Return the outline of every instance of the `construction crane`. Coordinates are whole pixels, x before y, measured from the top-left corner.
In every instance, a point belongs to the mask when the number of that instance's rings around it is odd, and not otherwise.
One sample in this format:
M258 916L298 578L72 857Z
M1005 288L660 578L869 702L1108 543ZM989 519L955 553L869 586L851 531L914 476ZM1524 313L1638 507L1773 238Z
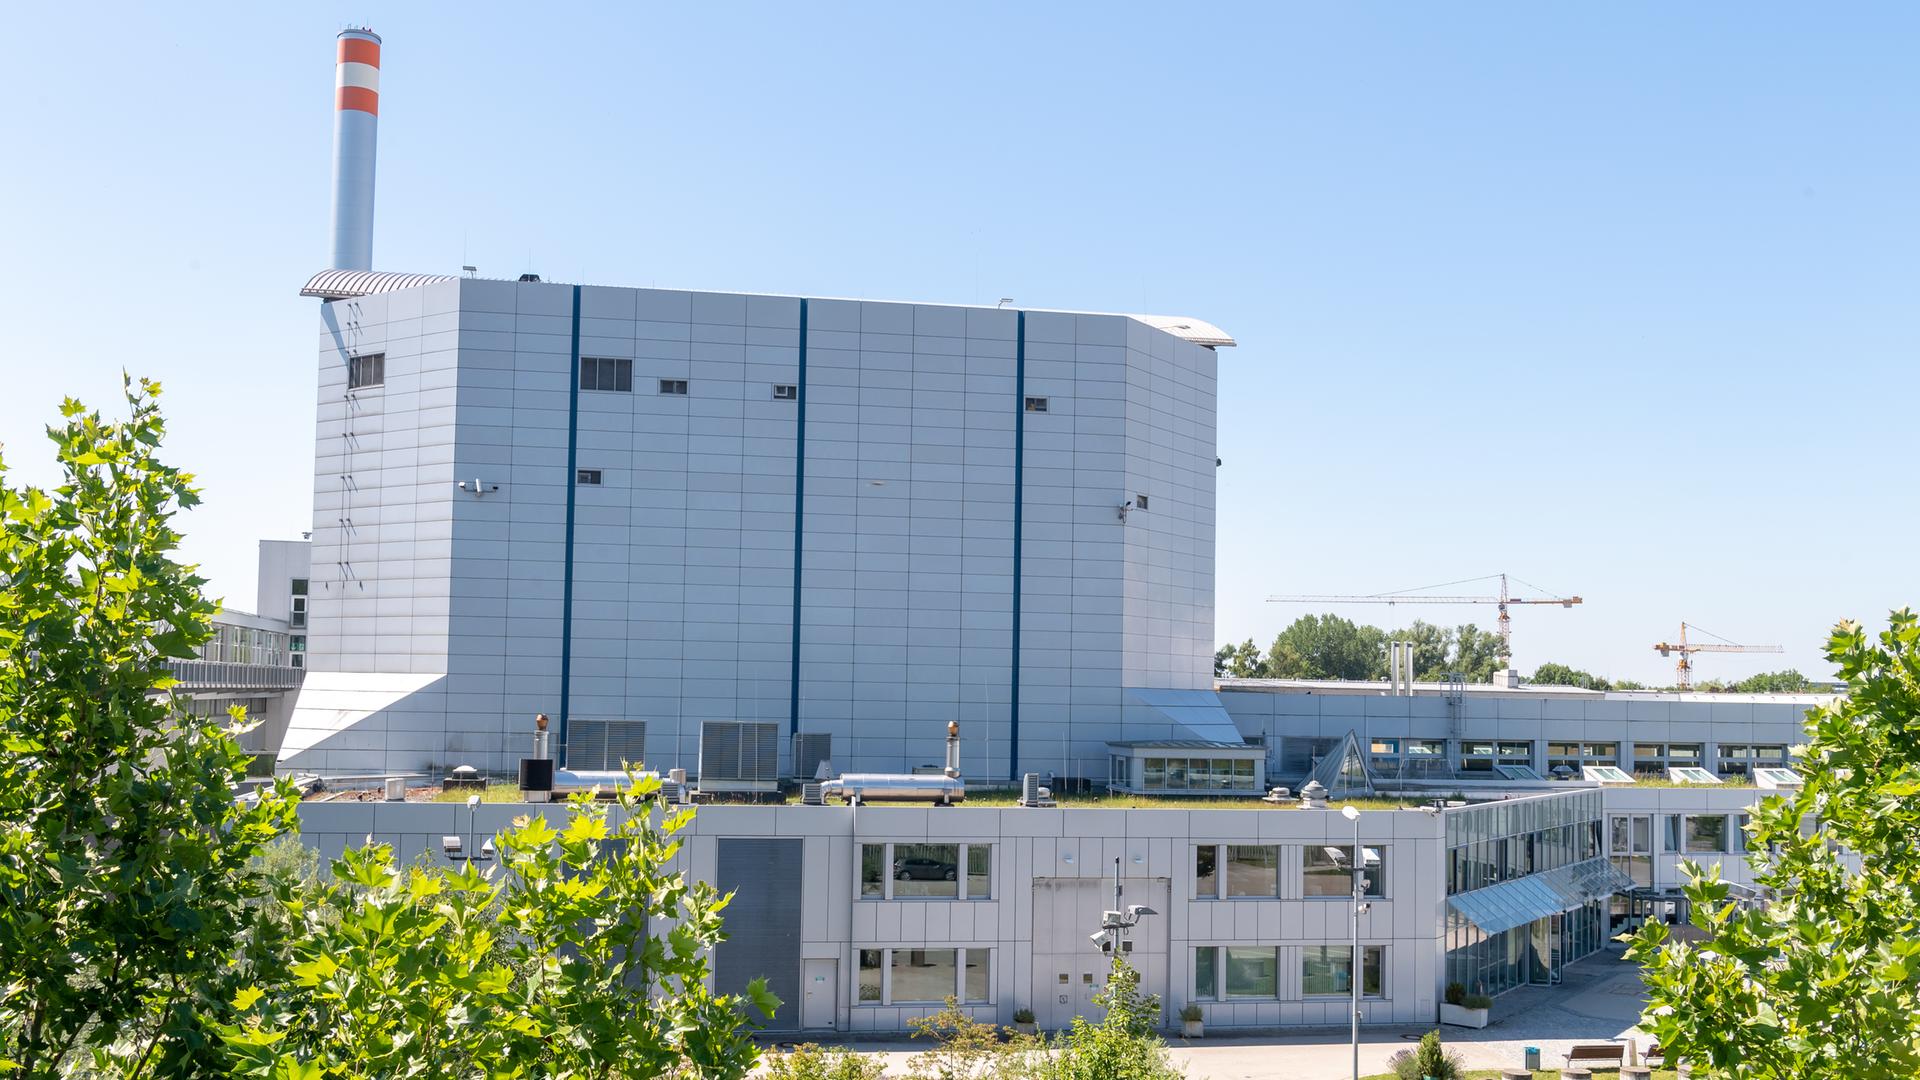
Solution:
M1742 645L1697 626L1692 626L1682 621L1677 643L1661 642L1652 647L1664 657L1677 654L1676 673L1676 688L1684 690L1692 687L1692 671L1691 654L1702 652L1746 653L1783 653L1783 648L1778 645ZM1688 642L1687 633L1690 628L1720 640L1722 644L1700 644Z
M1494 604L1498 606L1498 631L1501 642L1501 657L1503 662L1511 662L1511 622L1508 609L1510 605L1556 605L1568 608L1584 602L1580 596L1548 596L1533 598L1513 597L1509 592L1507 573L1500 574L1384 593L1364 595L1282 595L1269 597L1267 602L1286 603L1307 603L1454 604ZM1499 583L1498 595L1440 595L1424 594L1422 590L1442 588L1497 579ZM1544 593L1550 592L1525 582L1519 583Z

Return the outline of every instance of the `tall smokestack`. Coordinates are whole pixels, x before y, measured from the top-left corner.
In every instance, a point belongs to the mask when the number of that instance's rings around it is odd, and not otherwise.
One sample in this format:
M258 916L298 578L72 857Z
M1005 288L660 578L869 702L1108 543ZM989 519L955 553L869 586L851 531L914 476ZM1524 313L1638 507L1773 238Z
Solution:
M330 268L370 270L374 208L381 38L370 30L363 28L345 30L338 35L336 78L336 116L333 183L332 246Z

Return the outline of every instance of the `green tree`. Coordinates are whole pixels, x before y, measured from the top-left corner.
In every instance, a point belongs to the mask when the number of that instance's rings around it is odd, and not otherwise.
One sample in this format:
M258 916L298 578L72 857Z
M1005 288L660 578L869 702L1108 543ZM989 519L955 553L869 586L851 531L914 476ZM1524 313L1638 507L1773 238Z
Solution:
M1335 615L1303 615L1279 634L1269 650L1267 660L1268 678L1369 680L1384 679L1386 672L1385 650L1386 634L1377 627L1357 624Z
M1533 684L1570 686L1596 690L1612 690L1612 684L1606 679L1563 664L1549 662L1539 666L1529 681Z
M209 637L215 605L201 596L202 578L174 557L180 539L171 518L198 501L190 475L157 460L164 431L157 383L126 381L127 421L111 423L70 398L62 406L64 422L48 429L64 479L52 490L0 485L0 1057L24 1077L56 1076L89 1055L97 1067L131 1075L196 1071L188 1061L207 1044L199 1017L220 1010L225 989L236 976L232 947L260 911L246 902L259 891L253 859L267 840L295 826L289 789L269 789L245 803L235 799L249 759L234 739L241 717L197 718L170 694L170 659L187 658Z
M1684 862L1692 923L1706 935L1699 943L1678 942L1657 920L1641 928L1627 955L1641 962L1649 996L1643 1023L1669 1054L1717 1077L1763 1080L1814 1078L1910 1078L1920 1074L1920 818L1920 661L1920 622L1908 609L1892 613L1889 629L1871 639L1856 623L1840 623L1826 649L1847 683L1846 697L1805 714L1810 736L1798 792L1766 796L1752 811L1747 848L1757 884L1772 895L1768 904L1738 904L1716 863L1709 872Z
M1451 669L1447 665L1453 642L1453 634L1450 629L1415 619L1408 627L1384 635L1390 638L1412 643L1414 650L1414 670L1418 680L1433 681Z
M286 980L244 988L233 1001L242 1018L222 1031L235 1059L234 1075L271 1079L469 1075L483 1061L488 1077L551 1076L614 1078L696 1077L723 1080L746 1076L758 1060L740 1000L708 990L708 951L723 938L721 914L729 898L670 869L694 810L665 803L658 778L635 775L610 816L606 805L582 794L570 801L565 829L557 829L543 816L521 817L497 838L503 883L470 863L402 869L384 844L349 851L332 866L335 882L308 894L288 889L281 900L301 916ZM748 994L754 1007L769 1016L780 1003L755 979Z
M913 1057L908 1064L909 1080L975 1080L988 1075L994 1070L1002 1049L997 1025L974 1020L950 995L943 1008L930 1016L912 1018L908 1022L915 1039L930 1039L935 1044L932 1048Z
M1267 660L1250 637L1238 646L1229 646L1224 649L1227 659L1224 674L1229 677L1238 678L1270 678Z
M1454 630L1448 670L1462 672L1467 682L1474 683L1490 682L1494 672L1507 666L1508 661L1504 654L1505 646L1497 632L1480 630L1475 624L1463 624Z
M1734 684L1732 690L1745 693L1805 693L1816 689L1812 680L1796 670L1790 669L1776 672L1756 674Z

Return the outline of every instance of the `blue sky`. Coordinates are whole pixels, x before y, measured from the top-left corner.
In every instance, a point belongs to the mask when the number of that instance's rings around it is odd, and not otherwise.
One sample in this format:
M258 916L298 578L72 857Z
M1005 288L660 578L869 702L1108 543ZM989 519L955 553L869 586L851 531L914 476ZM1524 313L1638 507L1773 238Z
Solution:
M1616 676L1665 681L1672 669L1647 647L1685 619L1742 640L1784 643L1787 656L1702 658L1702 678L1794 665L1815 672L1827 625L1920 600L1913 442L1920 274L1920 77L1912 63L1920 9L1901 4L1259 5L1198 10L1114 5L555 5L364 3L352 11L327 5L43 7L12 14L14 107L0 120L7 255L0 268L8 393L0 396L0 436L17 477L46 479L49 455L37 434L65 393L110 405L122 366L167 384L171 458L199 472L209 504L190 515L190 549L235 608L252 604L255 538L297 536L310 517L315 304L294 294L326 257L333 33L362 21L385 36L376 266L624 284L1192 314L1225 326L1242 345L1221 355L1218 637L1267 639L1301 610L1260 602L1270 592L1366 593L1505 571L1588 602L1516 614L1517 666L1555 659ZM1359 619L1492 622L1491 609L1353 607Z

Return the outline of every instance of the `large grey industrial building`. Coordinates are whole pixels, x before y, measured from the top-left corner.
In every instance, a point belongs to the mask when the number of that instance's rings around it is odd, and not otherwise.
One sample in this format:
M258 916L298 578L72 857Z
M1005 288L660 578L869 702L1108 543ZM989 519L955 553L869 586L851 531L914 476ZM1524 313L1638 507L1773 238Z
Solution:
M1358 838L1381 858L1361 927L1364 1020L1428 1024L1449 980L1490 993L1556 979L1623 922L1667 913L1683 858L1725 862L1729 879L1748 882L1739 828L1757 779L1784 783L1813 697L1597 692L1545 686L1213 680L1215 407L1227 334L1200 319L628 288L377 272L369 265L379 38L358 29L342 36L333 266L306 283L320 304L311 568L296 545L263 553L263 624L228 620L283 647L292 712L266 729L283 772L436 774L461 764L504 775L528 752L533 715L555 717L559 764L686 768L701 787L860 771L901 773L940 761L949 722L963 726L964 780L975 787L1040 773L1190 800L1155 809L712 806L700 811L683 868L734 890L741 933L715 959L723 987L765 974L791 1003L778 1028L893 1031L952 995L989 1020L1029 1007L1051 1026L1089 1009L1106 961L1084 943L1115 872L1158 912L1132 938L1134 960L1171 1010L1191 1000L1224 1028L1343 1023L1353 978L1344 880L1327 849ZM305 838L327 852L375 835L409 858L439 850L440 837L559 807L336 802L303 805ZM1340 814L1228 798L1306 782L1401 795L1409 808ZM730 745L726 774L704 768L710 739ZM1632 785L1630 776L1692 778L1690 787Z

